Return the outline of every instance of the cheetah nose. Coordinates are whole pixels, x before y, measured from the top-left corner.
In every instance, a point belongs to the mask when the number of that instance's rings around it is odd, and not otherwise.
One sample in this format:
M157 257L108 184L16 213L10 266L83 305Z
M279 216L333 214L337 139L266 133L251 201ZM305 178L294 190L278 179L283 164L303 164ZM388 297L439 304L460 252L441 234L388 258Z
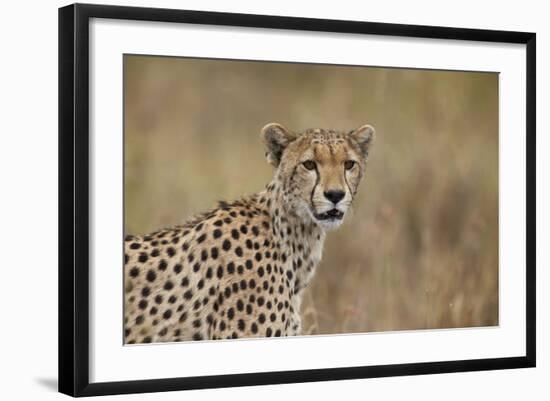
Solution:
M324 192L324 196L333 203L336 204L345 197L345 192L341 190L330 190Z

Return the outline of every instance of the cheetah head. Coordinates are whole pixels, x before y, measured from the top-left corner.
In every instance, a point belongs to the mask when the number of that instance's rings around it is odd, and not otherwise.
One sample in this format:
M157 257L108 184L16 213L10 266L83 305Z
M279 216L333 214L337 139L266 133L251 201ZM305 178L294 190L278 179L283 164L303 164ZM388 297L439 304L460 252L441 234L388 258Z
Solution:
M335 229L341 224L352 202L364 173L368 156L374 137L374 128L367 124L348 132L342 132L325 129L310 129L300 133L291 132L280 124L272 123L262 128L262 137L267 149L266 155L269 163L275 167L275 181L281 193L286 212L292 212L304 220L311 220L325 230Z

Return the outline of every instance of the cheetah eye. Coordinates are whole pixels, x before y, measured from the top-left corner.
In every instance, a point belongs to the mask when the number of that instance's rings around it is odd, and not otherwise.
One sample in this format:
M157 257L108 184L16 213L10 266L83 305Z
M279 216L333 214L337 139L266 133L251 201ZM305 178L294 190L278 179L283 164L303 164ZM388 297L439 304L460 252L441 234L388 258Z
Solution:
M345 170L350 170L355 166L356 162L352 160L349 160L344 163Z
M316 165L314 161L310 160L306 160L306 161L302 163L304 167L308 170L312 170L316 168Z

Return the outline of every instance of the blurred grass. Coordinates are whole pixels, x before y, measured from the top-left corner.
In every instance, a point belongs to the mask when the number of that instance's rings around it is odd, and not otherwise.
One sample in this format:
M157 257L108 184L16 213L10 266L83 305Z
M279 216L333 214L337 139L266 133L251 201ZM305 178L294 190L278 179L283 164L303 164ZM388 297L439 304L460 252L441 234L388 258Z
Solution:
M179 222L214 205L218 199L230 199L261 190L273 175L264 158L258 131L268 122L279 122L294 130L316 127L351 129L369 122L378 132L365 178L346 222L340 230L328 234L323 260L307 293L302 310L305 331L311 334L498 325L498 74L276 63L223 61L139 56L125 56L125 229L127 233L143 233Z

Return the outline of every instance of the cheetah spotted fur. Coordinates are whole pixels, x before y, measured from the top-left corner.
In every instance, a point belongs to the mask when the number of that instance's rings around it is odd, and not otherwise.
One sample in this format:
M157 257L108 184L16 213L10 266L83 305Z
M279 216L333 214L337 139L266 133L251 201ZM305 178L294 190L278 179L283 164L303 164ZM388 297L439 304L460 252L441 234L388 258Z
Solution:
M210 340L252 337L291 336L301 334L300 307L303 293L321 259L325 233L340 225L354 197L365 170L367 157L374 138L374 129L368 125L346 132L323 129L310 129L300 133L294 133L273 122L262 129L262 138L266 146L267 161L275 167L274 178L263 191L233 202L220 202L218 207L183 224L141 236L128 235L125 239L125 264L124 271L125 299L124 312L125 344L195 340Z

